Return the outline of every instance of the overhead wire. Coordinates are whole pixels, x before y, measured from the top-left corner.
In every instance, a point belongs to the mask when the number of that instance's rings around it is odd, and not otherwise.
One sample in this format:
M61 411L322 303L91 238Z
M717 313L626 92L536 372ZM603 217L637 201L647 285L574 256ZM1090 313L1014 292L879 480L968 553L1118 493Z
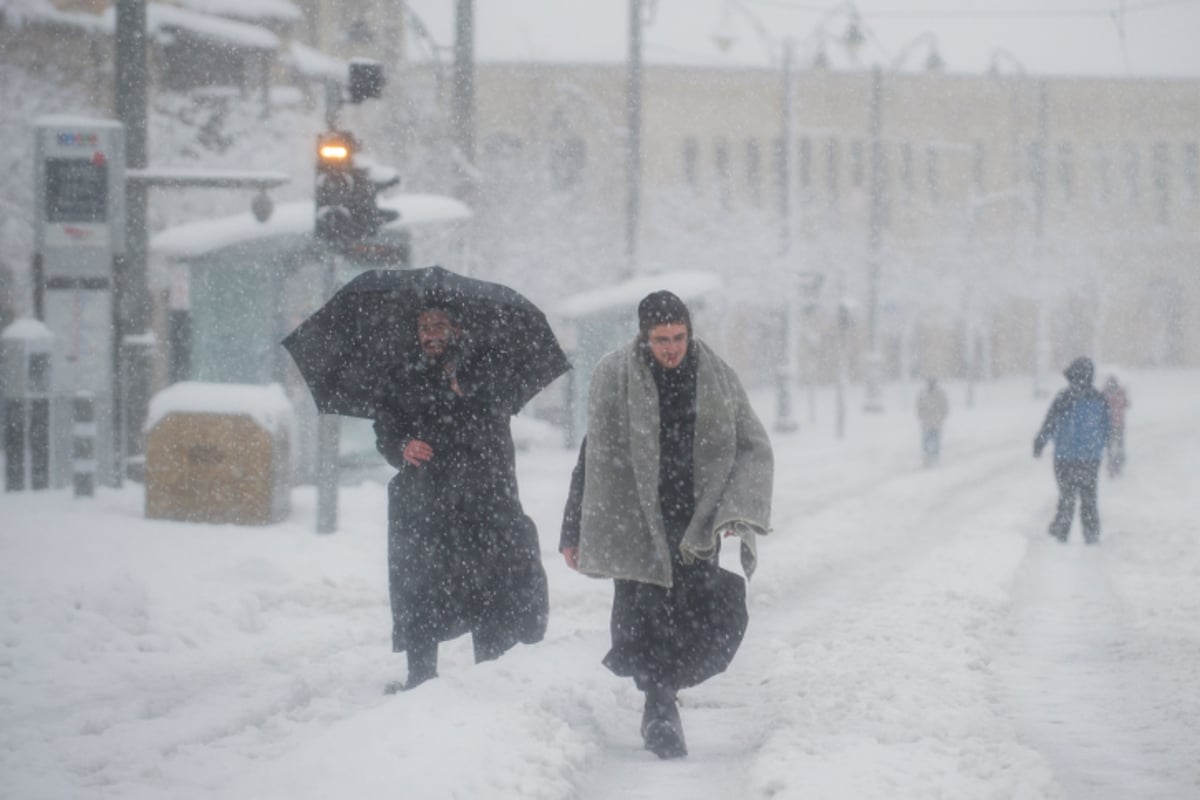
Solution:
M968 19L1092 17L1110 17L1116 13L1126 14L1154 10L1172 5L1195 4L1200 0L1145 0L1139 3L1120 3L1108 8L1098 8L1048 9L1044 7L1031 6L1025 9L1015 9L968 11L960 9L937 9L894 11L871 10L869 17L877 19L926 19L935 18ZM824 6L786 0L742 0L749 5L801 12L820 13L828 9Z

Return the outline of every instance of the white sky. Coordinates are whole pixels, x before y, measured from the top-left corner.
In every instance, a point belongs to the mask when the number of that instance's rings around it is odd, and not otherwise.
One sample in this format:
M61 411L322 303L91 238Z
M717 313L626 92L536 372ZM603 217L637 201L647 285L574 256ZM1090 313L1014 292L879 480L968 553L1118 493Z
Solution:
M911 41L931 32L950 73L985 73L997 47L1005 50L1031 74L1200 77L1200 49L1195 46L1196 31L1200 31L1200 0L859 0L855 4L872 39L859 56L862 63L890 63ZM645 28L646 61L703 64L766 64L769 50L777 51L784 36L811 41L818 27L835 37L845 29L847 3L800 0L740 0L761 21L773 44L767 45L741 12L725 11L728 0L656 0L654 20ZM480 60L617 62L626 58L627 0L480 0L476 3L477 55ZM410 7L425 21L440 46L452 45L453 3L448 0L409 0ZM721 54L711 39L715 30L731 31L738 41L727 53ZM917 69L928 51L919 44L903 62L903 69ZM1013 71L1013 61L1003 56L1002 70ZM829 56L836 64L843 56L830 48Z
M391 654L385 554L386 493L377 482L341 489L338 532L316 535L313 487L295 488L290 518L264 528L147 521L138 484L77 500L67 491L0 493L0 796L37 800L84 797L136 800L406 800L792 799L996 798L1113 800L1200 797L1200 538L1195 413L1200 371L1130 372L1129 471L1101 482L1102 545L1085 549L1076 526L1066 547L1045 536L1055 497L1049 457L1033 461L1030 444L1049 400L1032 400L1028 377L980 385L975 409L963 408L963 385L950 382L951 409L941 464L922 470L911 387L887 386L887 413L864 416L858 386L851 389L846 439L834 438L832 391L817 393L817 422L775 440L777 464L773 533L760 542L747 636L729 671L680 695L690 757L666 764L640 748L640 694L599 664L607 645L611 584L570 573L554 550L574 452L543 446L517 453L522 501L538 525L551 594L550 628L544 643L518 647L493 664L473 665L466 637L441 646L440 678L407 695L383 696L382 686L404 675L403 657ZM754 403L769 425L774 398L760 393Z

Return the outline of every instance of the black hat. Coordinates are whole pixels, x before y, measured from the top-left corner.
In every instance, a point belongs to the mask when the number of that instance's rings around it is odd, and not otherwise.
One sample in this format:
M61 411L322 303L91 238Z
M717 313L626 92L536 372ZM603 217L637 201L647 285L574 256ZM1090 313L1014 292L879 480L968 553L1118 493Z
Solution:
M691 334L691 323L689 310L682 300L674 294L665 290L661 290L652 293L643 298L639 304L638 309L639 330L644 336L651 328L661 325L675 323L683 323Z

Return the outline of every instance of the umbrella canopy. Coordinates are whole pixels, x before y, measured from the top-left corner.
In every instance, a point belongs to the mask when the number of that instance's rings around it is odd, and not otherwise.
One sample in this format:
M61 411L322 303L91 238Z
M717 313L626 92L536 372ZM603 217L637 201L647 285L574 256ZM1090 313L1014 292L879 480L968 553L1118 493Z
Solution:
M418 312L430 307L448 308L465 331L460 362L476 388L495 393L497 400L513 404L509 413L517 413L531 398L571 367L544 315L532 302L510 287L467 277L437 266L404 270L370 270L355 277L281 342L293 358L321 413L375 418L377 405L387 391L387 383L420 353L416 332Z

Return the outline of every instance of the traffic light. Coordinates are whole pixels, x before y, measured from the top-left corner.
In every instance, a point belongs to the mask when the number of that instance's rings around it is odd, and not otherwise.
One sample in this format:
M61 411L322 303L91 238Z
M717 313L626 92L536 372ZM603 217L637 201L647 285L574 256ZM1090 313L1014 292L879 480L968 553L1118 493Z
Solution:
M400 178L393 171L376 165L358 156L358 143L352 134L342 131L332 131L318 136L315 196L315 235L321 240L343 247L376 234L381 226L398 218L398 211L376 207L377 193L398 183Z
M353 238L353 222L350 209L353 185L355 181L353 161L356 143L352 135L345 132L332 131L318 135L315 189L315 222L314 231L317 238L332 243L344 243Z
M362 58L356 58L349 63L349 77L348 82L349 102L356 105L366 99L377 99L381 97L385 80L382 63Z
M377 206L377 197L378 193L399 183L399 177L393 170L376 165L361 158L362 165L354 169L355 180L351 191L349 203L350 217L354 222L355 238L359 239L375 235L381 226L398 218L400 213L392 209L382 209Z

